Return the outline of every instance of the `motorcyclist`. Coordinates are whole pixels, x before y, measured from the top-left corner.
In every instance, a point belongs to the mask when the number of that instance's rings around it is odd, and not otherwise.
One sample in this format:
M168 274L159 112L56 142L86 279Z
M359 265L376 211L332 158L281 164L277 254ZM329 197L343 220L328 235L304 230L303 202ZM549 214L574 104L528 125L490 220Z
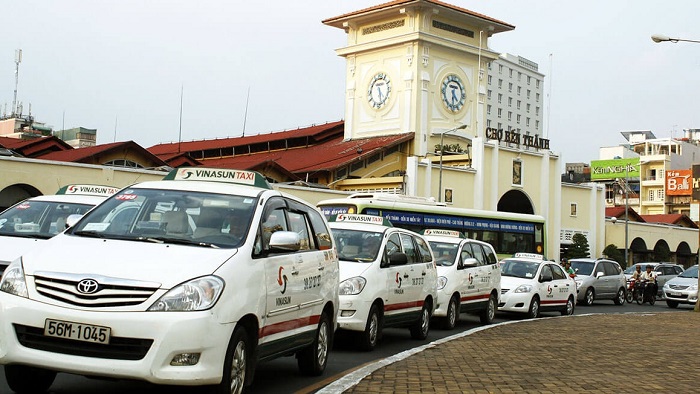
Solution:
M639 280L641 275L642 275L641 269L641 265L637 264L633 273L631 277L632 280Z
M645 294L656 294L657 291L656 276L653 272L653 265L647 265L645 271L640 276L640 280L646 281L645 290Z

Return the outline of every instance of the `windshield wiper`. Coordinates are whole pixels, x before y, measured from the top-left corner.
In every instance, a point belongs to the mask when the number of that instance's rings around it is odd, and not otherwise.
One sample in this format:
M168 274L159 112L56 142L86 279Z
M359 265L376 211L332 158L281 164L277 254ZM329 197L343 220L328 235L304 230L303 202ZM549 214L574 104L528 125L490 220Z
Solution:
M84 231L76 231L71 234L82 236L98 238L105 238L105 234L101 232L93 231L88 231L82 230Z
M139 240L147 241L157 243L161 243L176 244L185 245L200 246L214 248L220 248L216 245L208 242L203 242L186 239L179 238L161 237L138 237Z

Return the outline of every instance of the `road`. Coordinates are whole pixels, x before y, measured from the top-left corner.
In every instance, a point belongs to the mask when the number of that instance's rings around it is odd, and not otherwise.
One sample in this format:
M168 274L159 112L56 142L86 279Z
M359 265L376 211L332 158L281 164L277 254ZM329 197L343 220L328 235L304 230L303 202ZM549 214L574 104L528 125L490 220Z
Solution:
M291 357L276 360L260 365L256 374L254 383L249 392L282 393L310 393L321 388L327 384L366 364L395 354L481 325L477 317L464 314L455 330L447 331L432 328L427 341L416 341L411 339L407 329L387 329L378 347L373 352L363 352L355 350L341 337L332 351L324 376L311 378L300 376L298 372L295 359ZM110 381L67 374L59 374L49 393L62 394L85 394L98 392L102 394L140 393L167 394L191 393L196 391L189 387L170 387L153 385L141 382L125 381ZM574 314L604 313L657 312L688 311L692 306L681 306L677 309L669 309L663 301L657 302L655 306L631 304L616 306L610 301L600 301L589 307L577 306ZM0 368L0 394L12 393L5 381L4 371ZM523 318L518 316L498 313L495 322L500 322ZM559 313L546 313L542 316L557 316Z

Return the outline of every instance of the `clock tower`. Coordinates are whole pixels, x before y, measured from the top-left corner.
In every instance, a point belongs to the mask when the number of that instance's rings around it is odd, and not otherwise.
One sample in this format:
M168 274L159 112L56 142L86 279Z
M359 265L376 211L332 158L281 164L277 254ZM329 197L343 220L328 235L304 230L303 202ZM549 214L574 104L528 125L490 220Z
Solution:
M439 148L442 132L451 131L442 137L445 145L453 141L465 147L471 144L472 139L484 137L485 124L483 115L486 92L484 75L487 63L498 58L498 54L488 49L487 40L492 34L512 30L514 26L478 13L436 0L394 1L324 20L324 24L343 29L347 34L347 45L335 51L346 60L345 140L384 135L414 133L410 155L425 156Z

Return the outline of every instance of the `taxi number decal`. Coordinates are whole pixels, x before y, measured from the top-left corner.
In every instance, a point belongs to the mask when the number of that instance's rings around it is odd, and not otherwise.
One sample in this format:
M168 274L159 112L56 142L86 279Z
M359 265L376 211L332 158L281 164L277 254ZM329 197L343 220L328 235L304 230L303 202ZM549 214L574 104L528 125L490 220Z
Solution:
M304 289L306 290L321 286L321 275L317 275L310 277L304 278Z
M424 283L424 278L412 278L412 285L416 286L417 285L423 285Z

